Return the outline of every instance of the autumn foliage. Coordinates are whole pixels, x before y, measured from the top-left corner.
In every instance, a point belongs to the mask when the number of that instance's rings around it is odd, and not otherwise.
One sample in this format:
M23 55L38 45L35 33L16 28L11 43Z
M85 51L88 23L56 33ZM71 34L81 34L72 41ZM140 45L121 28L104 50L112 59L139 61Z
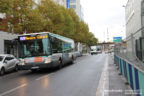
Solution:
M54 33L71 38L75 40L76 42L80 42L84 43L88 45L93 45L97 44L98 40L94 37L93 33L89 32L89 28L87 24L78 17L73 9L67 9L57 4L51 0L39 0L39 2L37 3L33 1L35 0L0 0L0 13L4 13L6 14L5 18L2 19L4 20L0 20L0 30L2 30L17 33L21 34L24 33L44 32L50 32ZM8 27L9 25L9 29Z

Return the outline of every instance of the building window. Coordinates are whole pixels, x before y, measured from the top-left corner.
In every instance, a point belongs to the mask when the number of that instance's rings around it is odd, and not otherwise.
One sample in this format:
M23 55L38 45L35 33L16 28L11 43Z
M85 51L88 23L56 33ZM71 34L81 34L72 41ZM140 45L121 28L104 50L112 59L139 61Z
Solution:
M11 41L9 40L4 40L4 53L7 54L12 54L13 52L13 46Z
M70 0L70 2L76 2L76 0Z
M76 5L70 5L70 8L76 9Z

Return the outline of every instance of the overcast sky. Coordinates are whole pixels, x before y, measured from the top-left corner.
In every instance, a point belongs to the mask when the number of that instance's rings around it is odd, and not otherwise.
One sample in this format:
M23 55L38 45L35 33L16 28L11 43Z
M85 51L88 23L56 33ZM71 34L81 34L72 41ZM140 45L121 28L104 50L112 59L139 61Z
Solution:
M87 24L88 23L90 30L90 32L93 32L97 38L98 38L100 42L107 41L107 39L109 36L109 41L112 41L113 39L113 37L122 36L124 39L125 37L125 8L121 6L126 5L127 0L81 0L81 4L83 8L84 20ZM108 30L108 35L107 34L107 28Z

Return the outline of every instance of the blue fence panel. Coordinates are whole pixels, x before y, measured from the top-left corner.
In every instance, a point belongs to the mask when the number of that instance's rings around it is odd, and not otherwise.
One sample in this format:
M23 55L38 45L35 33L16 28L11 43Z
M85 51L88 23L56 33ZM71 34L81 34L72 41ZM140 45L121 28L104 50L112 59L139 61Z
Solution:
M133 78L132 71L132 67L129 63L128 67L129 65L129 71L130 81L130 85L132 89L134 89L133 82Z
M122 63L120 58L120 71L122 75Z
M140 89L143 90L144 90L143 87L139 87L143 85L139 85L144 83L141 82L144 82L143 80L144 80L144 79L140 79L139 78L139 74L140 76L139 70L132 65L127 62L124 60L115 55L114 58L115 61L118 66L120 71L124 77L128 80L129 80L129 83L131 87L134 91L135 92L137 92L137 95L135 96L144 96L144 94L141 94L140 93ZM142 76L140 77L142 78ZM143 93L143 91L141 92Z
M134 69L135 73L135 83L137 94L136 96L140 96L139 89L140 91L139 84L139 78L138 71L135 67Z
M126 62L123 60L124 71L124 75L127 80L128 80L127 73Z

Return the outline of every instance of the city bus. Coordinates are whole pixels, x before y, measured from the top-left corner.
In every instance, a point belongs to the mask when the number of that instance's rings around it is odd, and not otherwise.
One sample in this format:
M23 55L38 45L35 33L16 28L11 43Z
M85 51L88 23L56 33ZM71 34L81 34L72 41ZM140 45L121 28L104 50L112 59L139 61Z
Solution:
M19 66L20 69L23 70L30 70L35 71L39 69L49 68L56 67L60 68L66 64L71 63L73 63L75 58L74 55L73 50L75 45L74 44L74 40L52 33L48 32L39 32L41 33L36 33L26 34L18 36L17 40L18 52L18 57L20 61Z

